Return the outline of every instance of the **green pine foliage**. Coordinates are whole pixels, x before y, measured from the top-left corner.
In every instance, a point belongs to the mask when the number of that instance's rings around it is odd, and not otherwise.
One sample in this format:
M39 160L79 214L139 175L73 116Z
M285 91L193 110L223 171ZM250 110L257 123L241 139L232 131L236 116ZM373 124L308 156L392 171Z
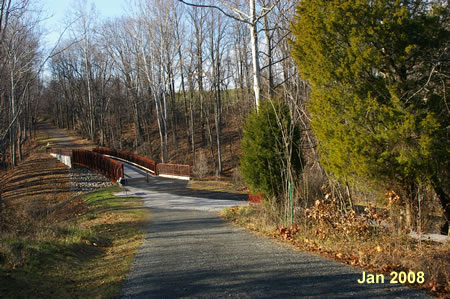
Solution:
M246 120L243 132L243 137L241 141L241 149L242 153L240 163L240 171L244 180L249 187L252 193L262 193L265 199L276 200L280 201L286 186L286 181L288 178L287 168L292 169L294 173L298 175L302 171L303 159L298 144L300 141L300 132L298 127L292 125L288 106L276 102L264 101L260 105L258 111L253 111ZM288 145L291 150L289 158L286 154L286 144L283 140L283 131L285 136L290 135L291 144Z
M361 185L381 186L401 191L413 202L418 186L432 185L449 215L449 156L450 151L448 131L450 123L448 103L449 54L449 12L443 1L353 0L330 1L324 0L303 0L298 2L293 29L294 36L293 53L300 73L312 85L312 97L309 107L314 131L320 143L320 151L323 166L341 180Z

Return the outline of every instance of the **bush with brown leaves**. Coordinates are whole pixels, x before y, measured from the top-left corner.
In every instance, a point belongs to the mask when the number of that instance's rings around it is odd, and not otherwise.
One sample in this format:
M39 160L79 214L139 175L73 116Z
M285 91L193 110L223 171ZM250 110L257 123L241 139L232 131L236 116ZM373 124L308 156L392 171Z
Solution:
M350 240L361 240L379 233L386 228L382 225L382 221L385 220L385 216L376 212L375 208L370 206L365 208L364 213L358 213L353 209L342 211L336 198L331 198L330 194L327 194L324 200L316 200L315 204L310 208L305 210L305 215L313 229L316 236L322 239L333 237L340 238L343 236Z

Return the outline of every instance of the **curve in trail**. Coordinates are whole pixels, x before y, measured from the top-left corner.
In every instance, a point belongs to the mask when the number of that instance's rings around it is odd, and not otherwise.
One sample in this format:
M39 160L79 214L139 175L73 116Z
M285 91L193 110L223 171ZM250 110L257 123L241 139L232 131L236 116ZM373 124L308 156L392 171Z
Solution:
M149 176L149 184L143 172L129 165L124 165L128 181L127 190L118 196L133 195L142 196L146 206L150 208L153 220L146 228L146 237L138 252L128 277L121 289L121 298L176 298L180 297L211 298L235 297L244 298L274 298L299 297L322 298L371 298L429 298L424 292L393 284L386 278L384 284L357 284L362 275L362 270L338 263L309 253L296 251L293 247L254 234L221 220L216 211L226 206L243 204L247 203L232 194L210 192L196 197L196 191L186 189L187 182Z
M219 218L216 211L228 206L246 204L246 195L192 190L187 188L187 181L169 179L149 176L147 183L146 172L124 163L125 173L128 183L125 191L118 195L133 195L142 196L146 206L151 207L152 221L146 228L147 235L137 255L128 278L122 286L121 293L123 298L152 298L201 297L277 298L281 297L340 298L354 297L359 298L431 298L423 292L397 285L391 285L388 278L384 284L358 284L362 271L309 253L296 251L291 246L261 237L226 222ZM53 143L58 146L67 147L84 147L62 130L40 123L40 128L54 139Z
M41 131L42 133L47 135L48 137L52 139L50 143L52 147L59 147L63 148L67 147L74 148L92 148L94 145L86 140L81 138L82 137L77 137L71 136L66 133L64 129L60 129L53 126L47 123L43 122L39 122L35 125L37 125L37 129Z
M247 204L247 195L243 194L236 194L224 192L215 192L211 191L195 190L187 188L188 181L172 179L156 176L149 175L145 172L127 163L121 162L124 166L124 171L127 182L125 186L125 191L117 194L119 196L125 196L131 194L137 196L143 197L146 207L164 209L180 209L210 211L219 211L227 207Z

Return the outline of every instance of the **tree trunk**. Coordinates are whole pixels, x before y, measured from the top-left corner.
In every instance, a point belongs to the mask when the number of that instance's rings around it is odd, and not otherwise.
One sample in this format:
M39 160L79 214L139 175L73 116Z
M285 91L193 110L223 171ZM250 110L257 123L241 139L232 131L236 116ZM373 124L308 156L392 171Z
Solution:
M164 115L163 119L164 129L164 138L163 157L163 163L167 163L168 161L168 117L167 100L165 92L163 90L163 99Z
M260 100L260 68L259 59L258 40L258 36L256 19L255 6L255 0L249 0L250 8L250 13L251 21L249 25L251 40L252 57L253 71L253 86L255 98L255 104L257 110L259 108Z
M176 111L175 90L175 84L171 69L171 64L168 65L169 71L169 75L168 79L169 85L169 92L171 104L171 123L173 140L173 144L174 148L178 148L177 141L177 122L176 115L177 117ZM175 150L175 156L177 152Z
M275 98L274 97L274 90L273 73L272 60L273 62L272 53L272 38L270 34L269 26L267 16L265 16L264 19L264 31L266 36L267 48L268 78L268 92L271 99Z
M218 165L218 174L220 175L223 171L222 167L221 146L221 113L220 109L221 103L220 94L220 90L217 91L215 106L215 116L216 136L217 149Z
M180 61L180 66L181 84L182 94L184 106L185 118L184 116L185 121L186 135L188 143L190 143L189 124L188 110L187 103L187 99L185 85L184 79L183 62L181 51L181 46L178 50L178 53Z
M449 229L450 213L450 199L442 187L441 183L440 183L438 178L434 175L432 178L432 186L440 201L443 208L444 214L444 218L445 222L444 223L441 227L441 234L445 235L449 235L450 231Z
M17 139L17 144L18 152L19 158L18 156L19 161L21 161L23 160L22 143L23 135L21 126L22 124L19 119L18 125L18 129L19 135Z
M159 131L160 139L160 156L164 164L166 161L166 155L165 147L166 149L165 142L165 125L163 121L163 117L161 107L161 103L160 96L163 96L161 95L155 95L155 103L157 114L157 119Z
M104 116L105 110L104 112L105 107L104 102L104 98L102 98L101 105L100 125L100 145L103 146L105 145L105 133L104 126L105 128Z
M189 75L188 80L189 94L190 98L189 100L190 120L190 128L191 146L193 157L193 165L195 164L196 158L195 136L194 123L193 99L193 91L194 93L193 80L194 80L191 75Z
M14 168L17 165L16 158L16 123L14 122L11 128L11 163ZM11 78L11 100L12 118L14 119L16 113L15 94L14 76L12 73Z

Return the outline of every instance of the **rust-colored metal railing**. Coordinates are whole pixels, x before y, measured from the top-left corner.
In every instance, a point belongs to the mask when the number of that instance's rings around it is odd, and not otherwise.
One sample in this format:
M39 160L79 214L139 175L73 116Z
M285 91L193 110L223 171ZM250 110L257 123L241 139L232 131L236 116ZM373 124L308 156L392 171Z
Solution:
M153 160L146 157L145 157L128 152L123 151L109 148L99 147L97 147L93 149L93 151L98 153L112 156L126 160L134 163L144 167L150 170L156 175L157 175L157 169L156 165L157 165L156 161Z
M109 148L101 147L97 147L93 149L94 152L111 156L115 157L134 163L138 165L146 168L152 172L156 175L168 175L186 177L190 177L190 166L188 165L175 164L165 163L158 163L152 159L128 152Z
M158 163L157 166L157 171L158 175L169 175L186 177L190 177L190 166L188 165L173 164L165 163Z
M72 152L72 164L88 168L96 171L101 173L116 184L119 179L124 177L123 164L116 161L99 153L91 151L79 149L73 149Z

